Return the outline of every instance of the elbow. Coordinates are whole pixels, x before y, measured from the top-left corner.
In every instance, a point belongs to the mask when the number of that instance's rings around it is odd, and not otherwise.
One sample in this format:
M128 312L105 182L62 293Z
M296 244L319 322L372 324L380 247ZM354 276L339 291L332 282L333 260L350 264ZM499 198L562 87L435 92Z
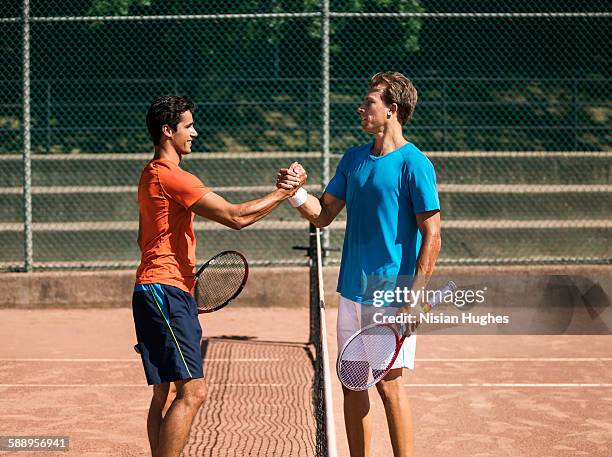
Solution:
M440 230L437 230L431 233L431 237L435 244L440 245L441 245L442 239Z
M330 211L322 205L319 214L314 214L311 220L317 228L324 228L330 226L338 213L338 211Z
M230 223L230 227L235 230L239 231L246 227L247 227L257 221L247 216L235 215L237 216L232 217Z
M428 227L421 229L421 233L424 241L435 244L441 244L441 226L434 226L432 227Z
M422 275L429 276L433 274L436 262L441 251L441 247L442 243L440 234L433 234L426 240L426 244L423 251L419 255L419 267Z
M328 221L323 221L318 219L312 222L317 228L321 229L326 227L330 225L330 222Z
M439 233L435 235L434 242L434 247L435 257L437 261L437 259L441 251L442 243L442 238L440 233Z
M320 214L309 220L319 229L327 227L332 224L333 218L329 217L325 213L324 215L323 210Z
M241 230L248 225L242 213L240 205L233 205L232 211L228 214L227 223L226 225L232 229L237 231Z
M239 231L243 229L246 225L244 223L241 218L235 218L230 221L228 225L231 229Z
M442 239L440 231L438 231L431 234L431 241L437 254L440 252L442 243Z

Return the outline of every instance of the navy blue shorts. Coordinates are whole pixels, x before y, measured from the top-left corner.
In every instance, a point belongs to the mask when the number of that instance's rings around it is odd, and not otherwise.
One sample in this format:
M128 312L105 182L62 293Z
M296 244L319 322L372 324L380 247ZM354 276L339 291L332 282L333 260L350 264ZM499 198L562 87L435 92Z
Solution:
M201 350L202 329L198 319L197 307L192 295L176 287L159 284L140 284L135 286L132 301L132 308L138 344L134 347L141 356L148 385L204 377Z

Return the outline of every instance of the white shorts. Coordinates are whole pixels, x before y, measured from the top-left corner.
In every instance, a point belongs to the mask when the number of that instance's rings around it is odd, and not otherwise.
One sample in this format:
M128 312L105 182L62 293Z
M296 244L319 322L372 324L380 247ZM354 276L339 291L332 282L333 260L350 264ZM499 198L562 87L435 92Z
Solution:
M362 305L356 302L341 296L338 309L337 328L337 335L338 351L341 351L348 340L352 335L366 326L374 323L373 319L374 313L382 313L385 315L394 315L398 312L397 308L384 307L380 308L369 305ZM413 334L404 341L400 352L392 367L393 369L398 368L405 368L414 369L414 363L416 351L416 334Z

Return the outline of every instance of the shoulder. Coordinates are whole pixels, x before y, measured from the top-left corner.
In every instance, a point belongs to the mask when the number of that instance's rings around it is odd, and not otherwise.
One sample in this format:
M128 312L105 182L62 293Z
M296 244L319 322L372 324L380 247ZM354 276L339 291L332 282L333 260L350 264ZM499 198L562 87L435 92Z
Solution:
M183 169L178 165L166 160L159 160L154 162L153 162L155 167L157 171L160 176L166 179L183 179L195 176Z
M159 182L159 171L155 161L150 161L143 167L140 174L139 185L142 185L153 182Z
M429 158L417 147L413 143L409 143L402 148L402 155L406 164L409 169L429 168L433 169L433 164Z
M163 173L174 172L178 172L182 171L180 167L173 163L169 161L165 160L155 160L151 162L151 166L156 170Z
M345 151L341 158L341 162L346 165L358 161L364 157L367 157L370 152L371 147L371 143L364 144L352 147Z
M156 161L155 166L157 170L157 178L163 189L166 191L174 194L178 192L189 192L194 188L201 188L205 187L203 182L198 177L183 169L179 166L169 161Z
M141 171L141 175L156 173L156 169L155 162L156 161L152 160L147 163L144 166Z
M365 143L348 149L345 153L344 155L347 156L354 157L362 155L366 155L370 153L371 147L371 143Z

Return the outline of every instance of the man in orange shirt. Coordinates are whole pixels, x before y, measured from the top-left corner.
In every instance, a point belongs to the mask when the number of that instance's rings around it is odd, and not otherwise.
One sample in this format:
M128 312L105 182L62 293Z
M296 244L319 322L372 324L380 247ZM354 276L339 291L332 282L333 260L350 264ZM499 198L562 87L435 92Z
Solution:
M138 342L136 347L141 356L148 384L154 387L147 422L147 431L153 457L178 457L186 443L193 419L206 396L200 341L202 334L194 298L191 294L195 279L195 237L193 227L194 213L238 230L251 224L266 216L277 206L295 193L306 180L305 173L293 173L283 186L258 199L238 204L232 204L210 190L195 176L181 169L179 165L183 156L191 152L193 138L197 137L193 119L193 104L184 98L169 94L155 100L149 108L146 119L148 130L155 146L155 155L142 171L138 188L139 218L138 242L142 254L132 301L133 314ZM170 382L176 386L176 395L165 415L161 416L169 394Z

